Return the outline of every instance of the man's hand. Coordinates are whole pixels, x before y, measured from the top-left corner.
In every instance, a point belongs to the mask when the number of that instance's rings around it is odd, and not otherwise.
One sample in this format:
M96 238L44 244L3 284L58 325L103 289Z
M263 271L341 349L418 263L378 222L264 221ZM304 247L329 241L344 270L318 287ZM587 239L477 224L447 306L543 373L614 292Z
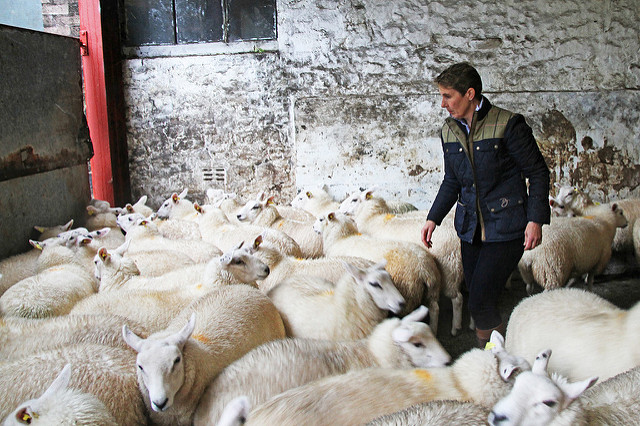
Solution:
M435 222L431 220L427 220L421 231L421 239L423 243L427 248L431 248L432 247L432 243L431 238L432 238L432 234L436 227L437 226Z
M525 230L525 235L524 250L530 250L541 244L542 240L542 225L535 222L529 222Z

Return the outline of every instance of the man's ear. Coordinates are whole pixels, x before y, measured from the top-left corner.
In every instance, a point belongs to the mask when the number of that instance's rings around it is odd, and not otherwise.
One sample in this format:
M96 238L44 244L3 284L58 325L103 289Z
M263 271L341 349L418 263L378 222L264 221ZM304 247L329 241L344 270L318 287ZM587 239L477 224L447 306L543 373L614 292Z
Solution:
M466 93L466 95L471 102L475 97L475 89L473 88L469 88Z

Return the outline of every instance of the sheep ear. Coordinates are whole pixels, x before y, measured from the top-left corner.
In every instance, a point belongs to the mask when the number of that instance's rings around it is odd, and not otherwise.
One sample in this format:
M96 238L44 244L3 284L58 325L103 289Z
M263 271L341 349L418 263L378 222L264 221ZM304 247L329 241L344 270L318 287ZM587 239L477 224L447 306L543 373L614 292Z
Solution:
M178 195L179 199L183 199L187 197L188 192L188 188L186 188Z
M82 236L78 238L78 240L77 244L80 246L82 246L89 245L93 240L91 237L87 236Z
M73 225L74 221L72 218L70 221L66 223L63 227L63 230L66 231L70 230Z
M263 242L263 238L262 233L255 238L253 245L253 249L257 249Z
M408 342L413 335L412 331L405 327L401 326L395 328L392 332L392 338L394 342L403 343Z
M112 251L115 253L122 256L128 249L130 244L131 240L127 240L114 250Z
M366 192L365 195L364 199L367 200L369 200L373 198L373 192L374 191L370 190Z
M257 197L257 200L261 202L265 200L266 194L264 191L260 191Z
M90 236L99 238L103 237L109 233L111 229L112 228L106 227L99 230L97 230L90 232Z
M203 211L201 207L197 202L194 202L193 205L194 208L197 212L202 214L203 212Z
M499 351L504 350L504 338L498 331L494 330L493 330L490 336L490 340L489 343L485 349L490 349L494 354Z
M67 363L59 374L46 391L42 395L39 399L42 400L48 399L51 396L57 394L62 391L66 389L70 381L71 377L71 364Z
M132 331L128 327L125 323L122 330L123 336L124 341L133 349L137 352L140 352L142 348L142 344L144 340L138 336Z
M554 199L550 197L549 200L549 206L552 207L556 204L556 203L555 199Z
M387 259L384 259L382 260L373 266L373 268L378 269L385 269L387 265Z
M311 191L308 191L304 194L308 197L307 198L311 199L313 196Z
M331 221L335 220L335 214L336 213L332 212L327 215L328 220Z
M134 209L133 206L129 203L128 202L125 206L125 210L129 213L134 213Z
M86 207L87 212L89 216L91 216L95 214L97 214L97 209L93 206L90 205Z
M274 205L275 203L275 196L272 196L268 198L266 202L266 205Z
M569 383L557 382L558 387L563 391L569 400L564 402L567 405L578 397L586 390L595 384L598 379L599 378L594 376L584 380L577 382Z
M420 305L419 307L412 312L404 316L401 321L404 323L411 322L418 322L422 320L427 316L428 312L428 308L423 305Z
M349 263L342 261L343 264L348 273L352 275L358 282L362 280L366 274L366 272L355 266Z
M100 258L104 263L110 256L106 248L105 247L102 247L98 250L98 254Z
M178 202L180 198L178 194L177 193L173 193L171 197L171 199L173 203L177 203Z
M535 374L543 375L547 375L547 367L552 350L548 349L539 353L536 357L531 371Z
M35 240L31 240L30 238L29 242L31 246L39 250L43 250L43 246L41 242Z
M192 313L190 318L186 325L178 332L169 337L167 341L171 343L182 348L193 332L195 327L196 319L196 312Z

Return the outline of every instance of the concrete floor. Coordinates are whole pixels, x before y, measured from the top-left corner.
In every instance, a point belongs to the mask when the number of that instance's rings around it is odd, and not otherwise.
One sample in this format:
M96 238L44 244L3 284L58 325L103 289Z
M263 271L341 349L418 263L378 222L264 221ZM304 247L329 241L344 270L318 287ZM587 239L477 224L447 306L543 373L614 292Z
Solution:
M594 285L594 292L622 309L628 309L640 300L640 266L633 256L619 255L615 254L612 258L603 274L596 277ZM437 338L454 360L461 354L476 346L475 332L469 330L469 313L466 306L467 294L463 288L463 294L465 298L465 303L463 309L463 330L456 336L451 336L450 332L452 317L452 309L450 300L444 297L440 299L440 311ZM500 302L501 312L504 320L508 320L512 310L523 298L527 296L524 283L517 274L513 275L511 288L503 292ZM575 287L583 288L580 284ZM542 290L538 287L535 292Z

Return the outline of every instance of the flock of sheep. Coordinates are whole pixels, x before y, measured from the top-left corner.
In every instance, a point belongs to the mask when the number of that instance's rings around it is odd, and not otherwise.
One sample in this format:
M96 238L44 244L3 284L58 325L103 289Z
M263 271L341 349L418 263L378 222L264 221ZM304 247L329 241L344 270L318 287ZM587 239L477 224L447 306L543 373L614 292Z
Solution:
M640 303L625 311L588 291L611 258L612 250L640 250L640 199L598 205L572 187L560 187L550 202L555 217L543 229L543 244L524 254L517 268L530 294L512 311L505 337L495 331L486 349L472 349L453 360L436 338L440 295L450 299L453 307L452 336L462 330L463 278L458 239L450 216L435 231L431 250L422 245L419 235L428 213L403 202L386 201L372 189L355 192L340 203L323 188L303 189L291 203L279 203L262 193L244 203L220 191L209 190L204 204L189 201L187 191L173 194L154 212L143 198L120 209L99 200L92 200L84 227L73 228L73 220L61 226L35 228L41 233L32 250L0 261L0 417L5 424L170 425L360 425L471 424L512 425L634 424L640 421L640 401L636 400L640 381ZM578 280L584 281L585 289L568 287ZM535 285L545 290L534 295Z

